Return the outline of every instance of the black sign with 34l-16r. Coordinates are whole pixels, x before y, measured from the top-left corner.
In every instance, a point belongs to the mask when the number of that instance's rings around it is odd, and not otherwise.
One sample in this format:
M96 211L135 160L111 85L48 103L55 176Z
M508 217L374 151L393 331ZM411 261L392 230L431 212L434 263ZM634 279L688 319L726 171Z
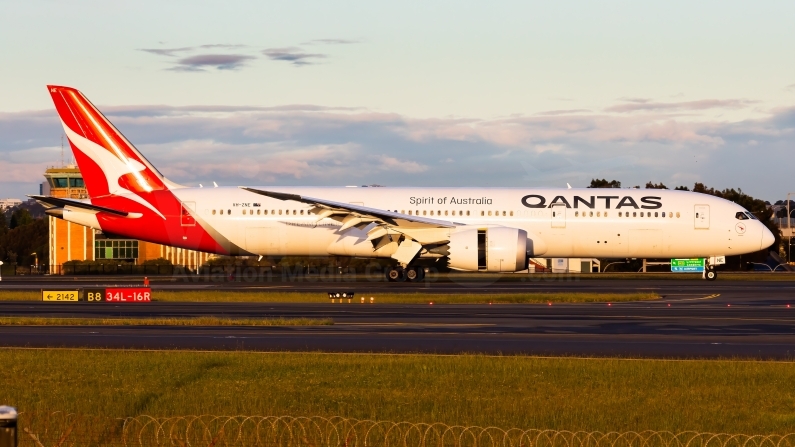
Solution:
M151 302L151 288L145 287L133 287L129 288L116 288L94 289L84 289L84 300L89 302L130 303L147 303Z

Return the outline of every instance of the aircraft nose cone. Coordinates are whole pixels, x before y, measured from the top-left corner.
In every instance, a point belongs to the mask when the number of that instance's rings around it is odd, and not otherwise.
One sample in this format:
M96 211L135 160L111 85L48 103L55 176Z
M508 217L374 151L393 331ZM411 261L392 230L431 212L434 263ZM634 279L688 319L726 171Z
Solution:
M771 231L765 227L764 226L761 240L761 244L760 249L764 249L770 246L775 242L775 238Z

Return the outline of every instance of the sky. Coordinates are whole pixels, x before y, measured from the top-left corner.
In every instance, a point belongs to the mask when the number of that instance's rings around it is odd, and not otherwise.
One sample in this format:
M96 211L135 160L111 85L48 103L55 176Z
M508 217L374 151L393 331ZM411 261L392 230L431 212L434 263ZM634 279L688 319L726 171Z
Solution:
M598 1L389 1L135 1L0 1L0 198L36 194L46 167L60 164L62 129L45 86L52 83L79 88L171 181L187 185L328 185L566 187L585 187L592 178L618 179L627 187L661 182L671 187L702 182L717 188L735 188L772 202L795 190L795 2L789 1Z

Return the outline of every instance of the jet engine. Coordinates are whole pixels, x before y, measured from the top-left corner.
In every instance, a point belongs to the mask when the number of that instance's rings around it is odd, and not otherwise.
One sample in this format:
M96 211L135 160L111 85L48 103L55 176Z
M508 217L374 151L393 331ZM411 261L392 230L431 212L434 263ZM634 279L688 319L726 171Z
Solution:
M500 272L513 272L527 269L529 257L539 255L546 252L546 245L537 237L528 237L528 233L524 230L506 227L488 227L477 229L468 229L454 233L450 235L448 261L449 267L458 270Z

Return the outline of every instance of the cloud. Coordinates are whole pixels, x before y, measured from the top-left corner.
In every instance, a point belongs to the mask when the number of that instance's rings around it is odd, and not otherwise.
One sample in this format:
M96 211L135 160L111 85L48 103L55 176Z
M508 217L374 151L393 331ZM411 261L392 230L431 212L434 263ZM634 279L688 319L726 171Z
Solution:
M301 45L339 45L354 44L361 43L361 41L356 39L316 39L301 43Z
M790 91L795 91L795 83L794 83L785 87L784 89Z
M219 53L186 55L197 51L210 50L237 50L246 47L245 45L235 44L206 44L195 46L173 48L139 49L141 51L170 58L174 58L182 56L173 66L167 69L168 71L189 72L205 71L206 68L215 68L219 70L234 70L243 67L247 61L257 59L254 56L242 54L225 54Z
M181 53L194 50L196 47L181 47L177 48L171 48L149 49L139 49L139 51L147 52L153 54L170 57L173 57L177 55L177 53Z
M327 55L318 53L307 53L298 47L285 47L283 48L270 48L262 51L263 54L267 56L272 60L282 61L286 61L298 66L314 64L313 59L322 59L327 58Z
M170 180L190 185L215 181L221 184L332 185L355 184L477 186L545 186L586 185L593 177L617 179L627 184L643 184L650 179L676 185L697 180L718 187L741 187L752 195L777 200L780 186L770 178L789 178L787 164L770 161L789 158L795 141L795 108L773 110L768 118L728 122L700 118L688 120L665 110L647 114L585 112L506 117L497 119L457 118L417 118L359 108L288 105L268 107L204 106L99 106L109 118ZM59 139L62 131L56 114L52 110L0 113L0 172L13 173L3 177L4 196L36 192L43 170L60 159Z
M205 45L191 46L187 47L169 48L147 49L139 49L139 51L147 52L153 54L170 57L174 57L178 56L178 53L183 53L195 51L201 49L236 49L246 47L245 45L237 44L203 44Z
M566 109L562 110L555 110L540 112L535 115L567 115L571 114L591 112L591 110L587 109Z
M418 173L426 171L429 167L415 161L405 160L400 160L394 157L384 155L379 156L380 168L382 170L394 171L408 173Z
M606 108L605 111L610 112L625 113L639 111L659 111L663 110L668 111L684 110L691 111L696 110L717 109L739 109L747 107L757 102L748 100L738 99L721 100L711 99L693 101L664 103L658 102L653 102L649 99L633 98L622 99L628 102L627 104L620 104Z
M178 60L176 65L169 70L178 71L202 71L206 68L215 68L219 70L234 70L243 66L247 61L256 59L252 56L237 54L201 54L183 58Z

